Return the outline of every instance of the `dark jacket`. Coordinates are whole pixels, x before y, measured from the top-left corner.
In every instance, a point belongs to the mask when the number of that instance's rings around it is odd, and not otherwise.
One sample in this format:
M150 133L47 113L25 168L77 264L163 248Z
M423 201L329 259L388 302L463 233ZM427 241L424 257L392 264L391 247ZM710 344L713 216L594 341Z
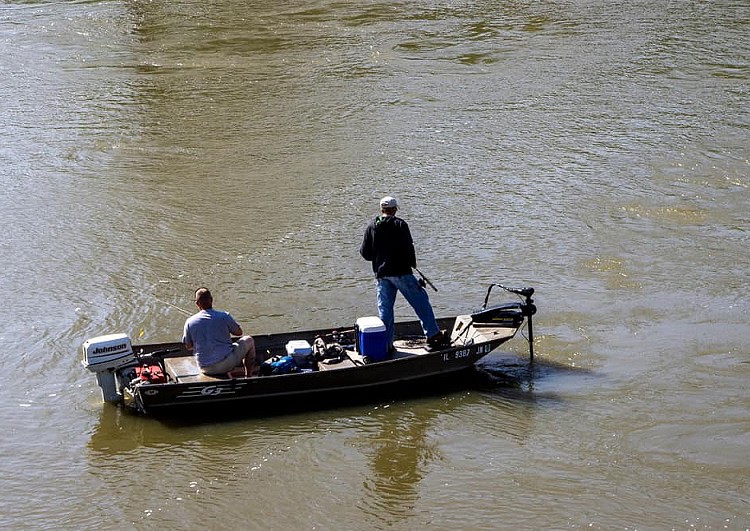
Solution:
M360 253L364 259L372 262L372 267L377 278L388 276L399 276L412 274L412 267L416 267L416 259L414 246L408 225L404 220L394 216L378 216L367 226L361 246Z

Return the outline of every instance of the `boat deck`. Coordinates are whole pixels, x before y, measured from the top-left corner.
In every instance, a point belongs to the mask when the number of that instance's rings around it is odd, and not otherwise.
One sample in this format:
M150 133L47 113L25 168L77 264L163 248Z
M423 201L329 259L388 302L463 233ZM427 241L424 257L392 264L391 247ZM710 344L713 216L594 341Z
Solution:
M194 356L190 355L168 358L164 359L165 368L170 378L179 383L193 383L218 382L230 379L230 377L221 375L211 376L202 373ZM356 367L364 364L362 356L355 351L347 351L348 359L325 361L318 362L318 370L325 371ZM423 345L418 347L413 345L407 346L399 346L389 359L397 359L409 357L430 352ZM241 371L237 371L236 376L241 377Z
M167 375L174 381L180 383L196 383L219 382L228 380L231 376L208 376L201 372L193 355L164 358L164 362ZM459 316L451 335L453 346L466 345L476 342L485 342L496 336L512 337L516 329L497 327L480 328L475 326L467 326L472 322L468 316ZM408 338L396 340L394 344L395 350L388 359L400 359L428 354L433 351L427 347L423 336L415 336ZM354 350L346 349L347 358L339 360L323 360L318 362L317 367L319 371L327 371L351 368L364 365L363 357ZM244 371L238 367L233 373L233 377L238 378L244 377Z

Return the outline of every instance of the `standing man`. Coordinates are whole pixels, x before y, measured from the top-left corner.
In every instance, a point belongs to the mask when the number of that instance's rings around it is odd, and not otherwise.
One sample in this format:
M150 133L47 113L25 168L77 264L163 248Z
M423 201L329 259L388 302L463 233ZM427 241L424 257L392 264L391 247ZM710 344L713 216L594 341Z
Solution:
M412 269L416 264L415 250L408 225L403 219L396 217L398 206L395 198L387 196L380 200L380 214L367 227L360 249L360 253L364 259L372 262L372 267L377 279L377 291L379 316L386 326L388 340L388 344L392 345L394 334L394 306L397 293L401 292L419 317L429 347L436 347L445 343L445 339L438 326L427 292L414 275Z
M229 313L213 309L212 305L213 301L210 291L204 287L195 290L195 303L200 311L188 318L185 323L182 340L188 350L193 350L199 366L203 373L209 375L225 375L240 364L244 366L245 376L251 376L256 359L256 352L253 338L248 335L242 336L243 330ZM232 335L241 337L233 343L231 337Z

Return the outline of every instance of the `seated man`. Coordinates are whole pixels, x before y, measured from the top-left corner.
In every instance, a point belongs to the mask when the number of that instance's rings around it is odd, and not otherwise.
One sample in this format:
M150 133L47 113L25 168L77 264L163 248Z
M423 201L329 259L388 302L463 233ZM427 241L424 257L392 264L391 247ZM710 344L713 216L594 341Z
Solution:
M256 352L253 338L248 335L242 336L242 329L229 313L213 309L212 305L213 301L210 291L204 286L195 291L195 304L201 310L187 319L184 326L182 341L188 350L193 350L199 366L203 373L209 375L224 375L242 363L245 371L245 376L251 376L256 362ZM231 335L241 336L236 342L232 342Z

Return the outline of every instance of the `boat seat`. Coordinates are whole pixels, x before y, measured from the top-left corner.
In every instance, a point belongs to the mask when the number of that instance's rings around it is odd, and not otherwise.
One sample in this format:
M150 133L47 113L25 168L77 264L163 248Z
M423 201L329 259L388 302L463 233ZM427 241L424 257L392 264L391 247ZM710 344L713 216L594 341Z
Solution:
M165 358L164 363L167 374L175 381L179 383L185 383L206 382L227 380L227 377L217 376L209 376L202 373L194 356L185 356Z

